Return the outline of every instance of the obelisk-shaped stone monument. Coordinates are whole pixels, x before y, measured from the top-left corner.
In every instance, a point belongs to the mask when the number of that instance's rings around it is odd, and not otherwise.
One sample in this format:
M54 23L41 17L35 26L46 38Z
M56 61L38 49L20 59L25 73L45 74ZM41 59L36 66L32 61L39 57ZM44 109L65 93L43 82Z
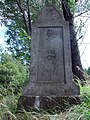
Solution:
M34 106L37 97L44 98L48 96L52 98L53 97L63 97L74 96L79 95L79 88L72 79L72 67L71 56L70 39L69 28L69 24L64 18L55 8L54 6L50 5L46 6L44 6L39 15L38 18L35 23L33 23L32 27L31 46L31 54L30 77L30 81L26 88L24 89L23 96L27 97L28 99L29 105L33 104ZM42 101L38 104L42 103ZM32 100L29 99L33 98L32 99ZM34 102L32 103L29 102Z

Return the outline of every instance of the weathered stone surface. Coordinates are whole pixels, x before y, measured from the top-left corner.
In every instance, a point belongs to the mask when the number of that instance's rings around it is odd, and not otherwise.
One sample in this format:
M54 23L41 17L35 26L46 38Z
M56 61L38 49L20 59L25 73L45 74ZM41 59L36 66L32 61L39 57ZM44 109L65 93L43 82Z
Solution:
M50 97L54 96L58 97L67 96L79 95L79 88L74 82L72 79L72 72L71 53L70 42L69 27L68 22L59 14L55 8L51 5L52 6L45 6L41 11L39 15L38 19L32 26L32 32L31 51L31 64L30 68L31 68L30 78L30 82L26 88L24 90L24 95L27 96L34 96L32 97L38 96L43 97L50 96Z

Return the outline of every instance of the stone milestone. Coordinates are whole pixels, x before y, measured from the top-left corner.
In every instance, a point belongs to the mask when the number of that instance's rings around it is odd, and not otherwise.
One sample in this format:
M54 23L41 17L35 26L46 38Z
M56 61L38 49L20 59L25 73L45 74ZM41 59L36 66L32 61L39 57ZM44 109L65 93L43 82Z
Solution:
M41 11L36 22L32 24L31 49L31 56L30 75L30 80L29 84L25 88L23 92L23 96L29 97L27 98L31 97L36 99L38 97L43 98L48 96L51 97L61 97L74 96L79 95L79 88L72 79L72 68L71 55L70 40L69 25L68 21L65 21L64 17L60 14L59 13L54 6L50 5L47 6L44 6L44 7ZM34 105L36 100L33 99Z

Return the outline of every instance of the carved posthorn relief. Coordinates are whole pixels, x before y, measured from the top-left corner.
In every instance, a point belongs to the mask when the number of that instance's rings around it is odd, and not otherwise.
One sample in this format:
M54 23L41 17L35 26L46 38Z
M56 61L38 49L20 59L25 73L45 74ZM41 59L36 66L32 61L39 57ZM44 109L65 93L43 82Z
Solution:
M56 53L55 50L47 50L46 52L46 56L47 60L53 60L51 61L55 60L57 56L56 57Z

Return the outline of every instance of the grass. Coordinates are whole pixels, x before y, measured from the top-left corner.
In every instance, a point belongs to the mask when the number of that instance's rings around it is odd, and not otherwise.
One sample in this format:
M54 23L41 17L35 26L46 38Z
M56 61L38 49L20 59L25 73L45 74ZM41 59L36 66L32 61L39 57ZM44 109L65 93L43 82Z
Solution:
M59 114L51 115L48 113L44 111L42 111L42 113L37 112L33 111L31 112L27 112L24 110L23 109L23 113L16 113L18 100L21 94L22 93L18 93L16 96L13 92L13 89L12 92L8 93L7 89L3 88L0 89L1 90L3 91L0 91L1 95L0 93L0 120L90 120L90 84L88 81L84 87L80 86L81 96L82 103L78 105L74 105L72 106L63 113L62 112ZM43 114L44 113L46 114Z
M75 105L70 108L68 112L67 120L90 120L90 84L88 81L85 86L81 87L83 86L80 86L81 97L82 103L79 105Z

